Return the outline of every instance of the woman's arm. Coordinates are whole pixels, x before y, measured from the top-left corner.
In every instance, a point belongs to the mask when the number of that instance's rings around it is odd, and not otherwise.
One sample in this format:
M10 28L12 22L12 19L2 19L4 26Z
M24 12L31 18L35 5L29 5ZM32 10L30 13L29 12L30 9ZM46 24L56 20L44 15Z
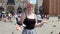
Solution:
M25 18L25 13L21 13L20 21L22 24Z
M47 23L47 21L41 20L41 23L37 23L37 18L35 14L35 18L36 22L35 27L40 27L45 23Z
M37 23L36 22L35 27L40 27L46 22L40 22L42 23Z
M17 30L21 30L23 26L23 22L25 18L25 14L23 13L21 14L20 23L18 23L18 25L16 27Z

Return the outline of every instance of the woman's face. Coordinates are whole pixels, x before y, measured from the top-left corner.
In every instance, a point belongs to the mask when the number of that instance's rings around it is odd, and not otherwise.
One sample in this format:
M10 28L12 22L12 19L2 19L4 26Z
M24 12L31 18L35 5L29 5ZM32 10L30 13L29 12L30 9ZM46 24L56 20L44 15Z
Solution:
M33 10L32 9L32 7L28 6L27 9L29 11Z
M27 11L28 13L32 13L33 8L33 4L28 3L27 6Z
M31 7L27 7L27 11L28 13L32 13L32 8Z

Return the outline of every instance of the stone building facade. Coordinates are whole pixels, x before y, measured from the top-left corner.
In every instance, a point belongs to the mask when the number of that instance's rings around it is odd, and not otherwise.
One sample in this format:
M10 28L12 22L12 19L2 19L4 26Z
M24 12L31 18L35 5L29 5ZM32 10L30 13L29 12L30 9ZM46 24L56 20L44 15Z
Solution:
M15 11L16 11L18 7L25 8L27 3L28 3L28 0L23 0L25 1L19 0L13 0L15 2L15 4L7 4L8 2L8 0L4 0L0 0L0 7L2 7L6 10L4 11L7 11L7 8L12 6L13 8L14 6ZM10 1L11 0L9 0L11 3L12 0ZM9 10L10 10L10 9L9 8Z

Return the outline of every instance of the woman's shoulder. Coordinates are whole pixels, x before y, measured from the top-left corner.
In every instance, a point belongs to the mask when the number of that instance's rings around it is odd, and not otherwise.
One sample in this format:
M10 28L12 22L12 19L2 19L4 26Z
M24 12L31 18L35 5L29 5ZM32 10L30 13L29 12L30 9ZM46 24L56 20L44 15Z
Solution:
M35 17L36 17L36 14L33 13L32 15Z
M32 15L37 15L33 13L32 13Z
M32 13L32 16L36 17L36 14Z

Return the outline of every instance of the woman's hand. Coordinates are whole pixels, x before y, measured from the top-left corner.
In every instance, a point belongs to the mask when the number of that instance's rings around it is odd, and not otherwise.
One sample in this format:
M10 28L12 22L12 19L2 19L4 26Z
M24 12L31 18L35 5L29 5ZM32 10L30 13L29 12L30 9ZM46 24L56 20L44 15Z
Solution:
M20 31L22 28L22 26L17 25L16 28L16 30Z
M36 22L35 27L42 27L44 23L48 23L48 21L47 20L43 20L41 23L37 23Z
M43 23L48 23L48 20L42 20Z

